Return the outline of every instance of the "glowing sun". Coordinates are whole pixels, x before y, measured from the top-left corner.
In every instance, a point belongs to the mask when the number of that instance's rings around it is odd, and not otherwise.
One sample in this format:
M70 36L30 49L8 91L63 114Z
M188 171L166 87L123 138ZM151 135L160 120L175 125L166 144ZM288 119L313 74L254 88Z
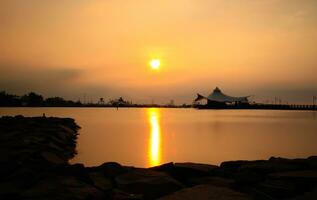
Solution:
M152 69L156 70L160 68L161 64L160 60L158 59L153 59L150 61L150 65Z

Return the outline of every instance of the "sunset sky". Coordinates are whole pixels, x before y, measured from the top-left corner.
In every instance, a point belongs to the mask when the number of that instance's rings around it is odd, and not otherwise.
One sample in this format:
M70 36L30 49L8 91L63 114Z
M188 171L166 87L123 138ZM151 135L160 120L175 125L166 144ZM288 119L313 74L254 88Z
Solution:
M176 103L191 103L197 92L207 95L218 85L225 93L235 96L255 95L254 100L261 101L277 96L288 102L304 102L311 103L313 95L317 96L317 0L311 0L62 0L0 0L0 89L11 93L23 94L33 90L46 96L62 96L68 99L77 100L85 95L95 100L100 97L107 99L122 96L135 102L148 102L164 103L174 99ZM161 63L160 69L152 70L149 63L152 59L159 59Z

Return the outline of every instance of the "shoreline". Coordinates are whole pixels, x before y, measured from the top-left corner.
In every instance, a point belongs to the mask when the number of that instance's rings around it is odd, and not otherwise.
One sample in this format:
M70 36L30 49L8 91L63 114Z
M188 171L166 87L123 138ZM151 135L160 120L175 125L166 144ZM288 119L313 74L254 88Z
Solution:
M140 168L129 166L124 166L115 162L109 162L93 167L86 167L82 164L71 164L67 162L76 155L76 145L79 127L74 119L68 118L44 117L24 117L20 115L13 117L4 116L0 118L0 199L159 199L282 199L294 199L298 198L305 199L317 199L317 156L311 156L307 158L291 159L271 157L267 160L241 161L223 161L219 166L215 165L194 163L169 163L149 168Z
M87 105L85 106L0 106L0 110L2 108L78 108L101 108L99 109L106 108L118 109L133 108L157 108L178 109L185 109L206 110L260 110L281 111L313 111L311 112L317 111L317 107L312 105L295 105L290 107L286 107L277 105L273 106L258 106L236 107L231 106L225 107L219 107L197 106L176 106L152 105L146 106L142 105L134 106L123 106L115 107L117 106L99 105Z

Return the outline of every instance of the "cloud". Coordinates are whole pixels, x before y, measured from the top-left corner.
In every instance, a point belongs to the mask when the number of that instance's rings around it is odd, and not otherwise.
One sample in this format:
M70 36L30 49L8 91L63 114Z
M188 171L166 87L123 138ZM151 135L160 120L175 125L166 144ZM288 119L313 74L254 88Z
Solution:
M0 64L0 89L20 93L24 93L31 90L44 92L45 91L53 91L64 90L65 87L70 87L80 78L83 73L83 70L69 68L65 67L45 68L46 67L16 65L6 64Z

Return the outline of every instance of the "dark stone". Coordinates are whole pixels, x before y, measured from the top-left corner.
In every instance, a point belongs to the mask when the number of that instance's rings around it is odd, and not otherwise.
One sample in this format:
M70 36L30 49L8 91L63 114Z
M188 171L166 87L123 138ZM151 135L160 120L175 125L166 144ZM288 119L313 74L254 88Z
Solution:
M190 185L202 185L202 184L206 185L210 185L222 187L227 187L229 188L233 186L234 185L234 181L235 180L226 178L214 176L208 176L206 177L199 177L193 178L189 180Z
M296 189L294 192L295 194L302 193L312 190L316 185L317 187L317 170L304 170L302 171L293 171L274 173L269 175L269 178L273 180L278 180L289 183L293 184Z
M64 168L65 172L65 173L70 174L76 175L88 173L88 171L83 164L79 163L75 163L77 164L68 165Z
M305 193L301 195L299 195L291 199L292 200L316 200L317 198L317 187L316 187L310 191Z
M269 160L265 161L266 160L248 161L229 161L221 163L220 168L217 170L218 174L230 177L241 177L243 180L243 176L249 174L250 176L254 175L254 181L263 179L267 174L271 173L287 171L308 169L309 165L305 159L288 159L271 157ZM249 181L253 182L252 180Z
M0 162L0 180L3 180L8 176L14 172L18 169L20 165L16 162L14 161L10 161L12 162Z
M83 164L74 164L72 165L67 165L62 167L64 168L56 170L58 173L63 175L64 176L72 176L76 177L81 180L87 183L92 184L93 184L93 181L92 181L88 172L88 171Z
M297 195L299 192L297 191L296 184L294 184L294 183L282 180L267 180L265 181L260 183L256 186L256 190L261 192L263 195L264 196L272 198L270 199L279 198L277 199L284 198L289 198Z
M292 179L302 180L306 179L317 180L317 170L303 170L301 171L290 171L275 173L268 175L271 177L277 179Z
M246 170L243 170L236 172L233 177L237 184L254 184L264 180L265 179L265 175L262 173L257 172L259 171Z
M184 186L183 185L169 176L163 172L159 172L146 169L136 169L118 176L115 180L117 185L119 189L132 194L142 194L145 199L153 199L171 193L180 189Z
M308 157L307 162L310 169L317 169L317 156L310 156L312 157Z
M41 154L44 159L50 163L58 165L62 164L66 164L66 161L61 158L54 153L50 152L42 152Z
M260 165L266 162L267 161L262 160L252 161L246 161L241 160L237 161L230 161L222 162L219 169L216 171L220 174L226 176L233 176L233 174L237 172L242 166L255 165Z
M308 168L309 168L309 163L308 165L307 159L289 159L277 157L271 157L268 161L269 164L272 168L271 172L287 171L296 170L304 170Z
M53 177L41 180L40 182L32 187L21 193L21 199L36 199L59 200L70 199L79 200L94 199L98 200L105 199L105 194L101 191L91 185L88 184L75 177L67 176L56 176L58 177Z
M219 167L217 166L208 164L204 164L194 163L186 162L188 163L175 163L174 166L176 168L182 169L186 169L192 173L196 173L198 175L207 175L211 173L216 169Z
M161 171L171 173L174 168L174 163L172 162L168 162L170 163L167 163L157 166L149 168L150 170Z
M108 178L105 177L103 173L97 172L93 172L89 173L89 176L92 181L92 182L95 187L104 191L110 191L113 187L112 180Z
M129 193L116 189L115 188L112 192L111 197L110 199L119 200L142 200L144 199L142 194L133 194Z
M196 177L200 177L213 175L218 166L211 165L207 164L191 163L187 162L189 163L167 163L160 166L158 166L151 168L150 169L158 171L162 171L167 173L174 178L181 182L185 184L190 184L188 180Z
M103 163L103 164L97 167L90 167L89 170L90 172L94 172L96 171L101 172L103 173L105 177L112 178L113 178L119 175L127 172L131 170L131 168L129 167L124 167L118 163L114 162L106 162L108 163Z
M174 167L170 174L172 176L176 179L186 184L190 185L189 180L190 179L197 177L200 177L212 175L212 172L219 167L211 165L206 164L186 163L176 163L175 162Z
M158 200L213 200L248 200L252 199L249 195L238 192L228 188L212 186L213 185L198 185L190 188L186 188L169 195L163 197Z

